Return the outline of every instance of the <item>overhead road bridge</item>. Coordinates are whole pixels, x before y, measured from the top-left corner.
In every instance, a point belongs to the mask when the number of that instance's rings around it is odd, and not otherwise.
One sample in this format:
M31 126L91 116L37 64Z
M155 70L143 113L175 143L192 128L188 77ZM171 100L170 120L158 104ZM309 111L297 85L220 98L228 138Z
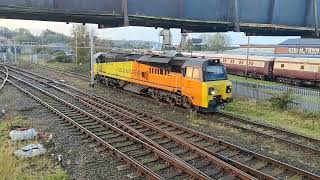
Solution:
M186 32L215 32L238 31L244 32L251 35L263 35L267 36L290 35L308 37L318 37L318 18L320 9L317 0L0 0L0 18L51 21L89 23L99 24L99 28L104 28L126 26L142 26L149 27L178 28L182 29Z

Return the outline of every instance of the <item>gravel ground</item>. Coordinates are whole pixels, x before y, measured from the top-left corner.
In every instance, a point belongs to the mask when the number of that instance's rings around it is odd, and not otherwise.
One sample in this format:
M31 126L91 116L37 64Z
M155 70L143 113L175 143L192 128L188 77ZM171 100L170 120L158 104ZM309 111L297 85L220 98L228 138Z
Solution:
M62 121L57 120L56 116L20 92L15 88L7 84L0 92L0 109L5 109L7 114L23 116L30 120L33 127L38 131L44 133L53 133L54 137L51 143L44 143L46 148L48 149L47 155L54 159L58 165L59 164L57 160L58 154L63 156L61 165L68 173L72 179L123 179L129 179L125 176L133 171L129 170L119 172L116 167L125 164L107 152L98 152L99 148L90 148L95 146L95 144L84 139L82 135L75 131L70 127L63 125Z
M264 138L240 131L236 129L222 125L216 122L193 115L188 112L187 111L177 107L171 107L165 104L156 102L121 90L106 87L102 85L96 85L94 89L89 87L88 82L54 72L40 69L35 69L29 66L22 66L25 68L52 78L65 80L69 84L79 88L117 101L145 111L169 120L174 121L180 124L205 133L245 148L262 154L304 169L311 171L320 175L320 156L314 156L314 154L310 154L276 142L271 139L267 140ZM213 119L218 117L212 116Z

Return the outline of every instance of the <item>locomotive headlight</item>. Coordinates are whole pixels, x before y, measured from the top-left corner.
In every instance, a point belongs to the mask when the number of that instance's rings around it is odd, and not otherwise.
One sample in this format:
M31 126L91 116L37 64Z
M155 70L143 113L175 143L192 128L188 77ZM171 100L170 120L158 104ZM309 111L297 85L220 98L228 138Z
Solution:
M232 91L232 86L227 86L226 91L226 93L231 93Z
M215 95L216 93L214 88L210 87L208 91L209 95Z

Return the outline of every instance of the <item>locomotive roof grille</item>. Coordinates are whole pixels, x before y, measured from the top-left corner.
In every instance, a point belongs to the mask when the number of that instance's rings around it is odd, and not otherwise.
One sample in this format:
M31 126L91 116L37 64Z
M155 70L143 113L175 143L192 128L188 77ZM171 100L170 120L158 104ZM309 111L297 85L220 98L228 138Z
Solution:
M168 64L171 60L171 58L165 57L155 56L145 55L147 56L143 56L138 59L138 61L143 62L151 63L155 63Z

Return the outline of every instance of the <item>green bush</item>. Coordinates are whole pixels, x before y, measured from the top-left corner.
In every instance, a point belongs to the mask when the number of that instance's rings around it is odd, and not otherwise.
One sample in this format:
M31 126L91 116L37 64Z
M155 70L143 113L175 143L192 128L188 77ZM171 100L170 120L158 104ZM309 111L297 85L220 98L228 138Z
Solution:
M54 61L60 62L63 63L68 63L72 62L72 58L67 56L66 55L64 52L58 51L60 52L57 52L53 55L55 56Z
M291 90L281 93L273 95L273 96L270 100L271 103L273 108L277 109L284 110L288 109L288 105L291 103L294 103L294 97L293 92L294 91Z

